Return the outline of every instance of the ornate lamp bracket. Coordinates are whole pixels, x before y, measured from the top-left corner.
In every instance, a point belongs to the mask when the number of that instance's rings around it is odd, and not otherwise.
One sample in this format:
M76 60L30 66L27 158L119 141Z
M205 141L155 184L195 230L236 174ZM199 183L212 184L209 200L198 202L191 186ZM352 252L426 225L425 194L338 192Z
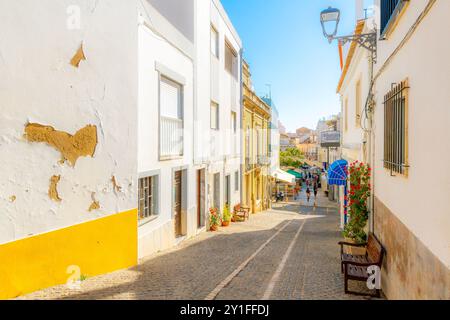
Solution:
M332 39L338 40L343 46L347 43L351 41L355 42L360 46L371 52L373 62L376 63L377 57L377 35L376 31L368 33L364 34L353 35L347 36L333 37Z

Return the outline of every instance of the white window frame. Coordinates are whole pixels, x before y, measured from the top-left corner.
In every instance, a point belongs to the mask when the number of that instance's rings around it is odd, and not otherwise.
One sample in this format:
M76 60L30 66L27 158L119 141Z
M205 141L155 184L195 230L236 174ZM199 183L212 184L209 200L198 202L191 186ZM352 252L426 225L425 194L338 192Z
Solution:
M355 124L356 128L360 128L361 127L362 107L363 102L362 99L362 87L361 83L362 83L361 79L358 79L355 86Z
M211 55L219 59L220 55L219 42L220 44L220 35L217 28L212 24L211 23L210 38L210 47ZM215 43L213 43L213 33L215 33L216 37ZM214 49L213 47L214 45Z
M225 43L224 64L224 68L230 75L236 79L238 78L237 72L238 56L238 55L236 51L229 41L226 38ZM230 71L227 67L227 50L229 50L232 55L232 59L230 68L232 69Z
M159 148L159 157L160 161L170 160L175 159L182 158L184 155L184 92L184 83L178 81L172 77L167 75L164 73L160 73L159 76L158 88L159 92ZM181 122L181 128L180 128L182 136L182 144L180 153L176 154L163 154L162 149L162 122L161 124L163 118L168 119L179 121ZM162 111L161 98L161 82L166 82L167 84L175 86L179 89L178 100L179 103L178 108L178 114L176 118L164 116Z
M237 113L235 111L231 111L231 121L232 133L235 134L237 133Z
M138 184L138 217L139 225L142 225L154 220L159 217L159 211L160 207L159 203L160 185L160 177L157 173L153 175L143 175L139 177ZM146 188L148 189L148 195L145 194ZM146 187L145 182L148 182L147 186ZM148 209L148 213L144 212ZM147 199L147 205L145 204Z
M216 131L220 130L220 108L219 104L213 101L211 101L210 106L210 126L211 130L216 130ZM213 126L213 111L212 113L213 107L217 108L216 109L215 126Z

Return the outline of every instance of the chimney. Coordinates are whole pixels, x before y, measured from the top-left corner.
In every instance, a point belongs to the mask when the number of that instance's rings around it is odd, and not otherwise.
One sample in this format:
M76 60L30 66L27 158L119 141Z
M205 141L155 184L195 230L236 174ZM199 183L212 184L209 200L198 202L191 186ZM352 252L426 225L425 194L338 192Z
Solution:
M360 20L365 19L364 8L364 0L355 0L355 12L356 22Z

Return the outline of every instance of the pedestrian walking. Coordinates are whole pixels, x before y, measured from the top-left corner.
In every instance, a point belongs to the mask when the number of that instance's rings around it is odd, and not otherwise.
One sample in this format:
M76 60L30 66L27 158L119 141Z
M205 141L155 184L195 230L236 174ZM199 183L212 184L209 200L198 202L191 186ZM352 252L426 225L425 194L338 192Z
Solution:
M295 195L294 199L297 200L300 190L300 188L298 184L297 184L295 188Z
M316 183L314 186L314 191L313 189L314 193L314 198L317 198L318 190Z
M311 192L310 188L308 187L306 191L307 200L308 204L310 202Z

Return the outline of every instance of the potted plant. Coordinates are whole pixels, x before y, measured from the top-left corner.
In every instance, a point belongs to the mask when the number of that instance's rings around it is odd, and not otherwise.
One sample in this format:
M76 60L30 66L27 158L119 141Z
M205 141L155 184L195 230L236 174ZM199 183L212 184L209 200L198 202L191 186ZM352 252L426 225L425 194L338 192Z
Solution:
M350 185L350 190L346 200L348 201L347 208L349 216L349 223L344 227L343 235L346 239L347 242L362 244L367 241L367 227L369 212L367 206L367 202L371 193L371 183L370 185L371 170L370 166L356 161L350 165L348 170ZM365 248L354 248L347 248L347 252L356 255L365 255Z
M211 208L210 211L210 231L217 231L219 226L221 222L218 212L217 208Z
M227 227L229 226L232 219L232 217L230 209L228 205L227 204L224 208L223 213L223 218L222 225L223 227Z
M239 213L241 210L241 204L236 204L238 205L234 206L234 210L232 218L232 222L244 222L245 220Z

